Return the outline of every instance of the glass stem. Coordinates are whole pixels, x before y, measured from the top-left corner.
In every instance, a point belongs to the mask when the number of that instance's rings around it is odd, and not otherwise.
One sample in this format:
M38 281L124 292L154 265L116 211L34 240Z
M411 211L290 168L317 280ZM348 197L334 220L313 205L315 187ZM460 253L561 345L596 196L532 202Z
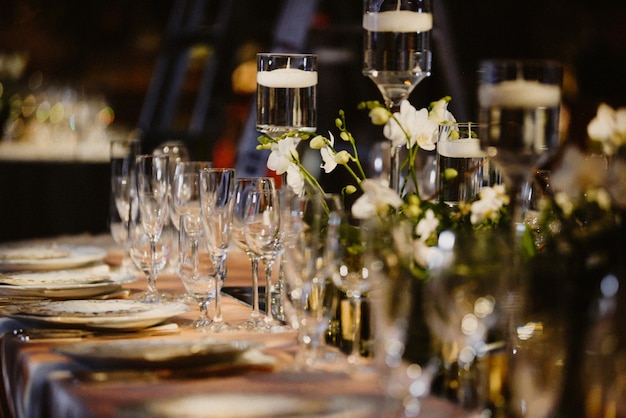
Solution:
M150 239L150 253L151 259L148 277L147 276L148 288L146 294L148 300L156 300L157 298L156 284L157 270L156 264L157 264L157 239Z
M272 256L264 258L265 274L265 291L266 311L266 315L265 319L266 323L270 324L273 322L272 301L272 273L274 260Z
M226 274L226 269L225 267L226 263L225 256L220 256L215 261L219 267L218 272L215 276L215 311L213 321L216 322L221 322L223 321L221 309L221 292L222 284L225 278Z
M251 255L250 257L252 269L252 309L251 318L257 318L260 316L259 305L258 268L258 264L259 260L258 257Z
M348 359L350 363L355 364L360 363L360 355L361 333L361 296L351 296L352 314L352 329L353 335L351 352Z
M398 146L394 147L392 146L390 150L391 163L390 182L390 187L398 193L400 193L401 183L401 163L402 165L401 156L401 152L402 146Z

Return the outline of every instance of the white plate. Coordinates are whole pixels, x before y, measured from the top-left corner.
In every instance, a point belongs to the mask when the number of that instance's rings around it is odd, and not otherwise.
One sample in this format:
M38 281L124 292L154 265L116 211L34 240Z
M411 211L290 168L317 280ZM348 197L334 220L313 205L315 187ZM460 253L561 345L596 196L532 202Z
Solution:
M206 338L191 340L182 340L166 338L145 340L126 340L104 341L81 343L58 347L55 351L68 356L89 367L104 369L129 367L134 368L155 368L178 367L200 367L209 365L229 363L233 362L254 345L246 341L218 340Z
M53 298L84 298L111 293L121 289L122 284L134 281L137 277L133 275L111 272L108 265L103 264L94 267L80 268L69 270L63 270L32 272L18 272L4 274L0 273L0 296L19 296Z
M74 245L38 244L31 245L25 244L6 244L0 246L0 271L25 271L58 270L74 268L98 261L102 261L105 257L107 253L104 249L92 246L72 246Z
M156 399L147 404L133 410L125 411L120 416L141 418L145 417L164 418L184 417L189 418L288 418L359 418L372 417L375 410L374 401L365 397L349 396L331 396L322 398L310 393L306 394L302 393L278 394L269 392L261 394L251 393L223 393L195 395L171 399Z
M70 300L66 301L58 301L27 303L11 306L0 307L0 314L24 321L64 326L83 326L89 328L124 330L132 330L144 328L160 323L169 318L187 311L189 307L182 303L147 303L131 300Z

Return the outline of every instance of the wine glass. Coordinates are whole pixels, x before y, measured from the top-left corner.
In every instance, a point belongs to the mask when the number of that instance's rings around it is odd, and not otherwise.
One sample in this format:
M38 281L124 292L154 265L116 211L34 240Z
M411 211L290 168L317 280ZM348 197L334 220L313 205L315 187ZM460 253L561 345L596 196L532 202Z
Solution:
M211 301L217 296L216 286L219 279L219 266L215 262L209 251L208 237L203 226L203 218L198 214L182 214L179 219L179 243L178 248L179 252L178 269L179 276L188 294L197 302L201 315L193 322L192 327L201 332L207 332L212 330L213 321L209 316L208 311Z
M138 156L136 160L137 193L138 213L144 231L150 242L150 250L152 257L152 266L147 274L148 282L148 288L144 296L144 300L152 302L160 301L162 297L156 289L156 281L158 272L157 263L157 245L161 239L163 229L168 213L169 157L149 154Z
M265 301L266 311L264 319L264 330L270 332L282 331L284 327L280 322L273 318L272 297L272 274L274 263L281 249L281 215L279 201L276 190L270 189L263 190L252 190L248 192L244 221L244 232L246 243L250 251L263 261L265 277Z
M430 75L432 54L430 47L430 39L433 26L432 8L429 0L404 1L400 0L364 0L364 7L362 24L364 32L364 55L363 74L372 80L378 88L388 109L393 113L398 111L402 100L407 99L417 84ZM390 185L396 192L400 190L401 163L400 148L391 149L392 164L390 178Z
M248 196L250 190L275 190L275 186L274 179L270 177L241 177L236 180L234 195L232 227L232 238L235 244L248 255L251 263L252 281L252 311L248 319L241 326L246 329L253 330L259 330L265 328L265 322L259 309L258 265L260 260L259 256L252 251L248 246L246 239L245 230L246 208Z
M562 66L557 62L542 60L486 60L481 63L479 73L478 96L480 108L479 118L482 128L479 135L481 146L502 171L508 183L510 215L510 234L512 253L510 267L508 301L505 310L511 333L508 338L509 367L513 370L518 359L523 359L525 351L512 346L520 337L517 332L525 330L526 310L533 296L527 294L522 249L522 239L528 227L524 224L521 207L523 187L537 170L547 163L559 147L559 118L561 94ZM515 381L511 381L512 400L516 398ZM533 402L528 398L523 402Z
M231 235L235 184L235 170L230 168L217 168L215 169L204 169L199 172L200 179L201 216L205 230L206 244L212 262L216 269L215 280L215 312L210 329L214 331L222 331L235 330L223 320L221 309L221 289L226 276L226 263Z
M257 103L256 122L257 130L271 137L275 138L286 133L299 130L310 132L315 132L317 123L317 86L318 82L317 63L317 56L313 54L258 53L257 58Z
M284 236L284 257L289 261L285 263L284 289L283 295L286 320L297 330L299 347L294 364L295 369L306 369L322 367L338 358L337 352L326 347L324 341L324 334L328 329L339 302L338 290L331 278L331 271L325 259L326 240L329 220L341 216L342 209L339 195L323 195L318 193L290 199L288 208L282 208L287 232Z
M121 265L121 269L125 272L129 272L131 264L128 241L128 232L130 216L130 202L133 185L133 174L135 159L140 151L140 141L135 139L124 139L122 140L112 140L110 146L111 188L110 192L109 225L110 231L115 241L123 250L123 257Z

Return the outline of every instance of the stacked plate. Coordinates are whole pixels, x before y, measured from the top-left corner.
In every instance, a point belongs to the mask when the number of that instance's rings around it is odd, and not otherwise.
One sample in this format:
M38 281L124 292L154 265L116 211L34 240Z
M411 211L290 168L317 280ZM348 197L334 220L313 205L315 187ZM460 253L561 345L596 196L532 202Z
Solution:
M109 270L109 266L101 263L106 255L106 251L97 247L87 246L53 245L23 245L0 245L0 295L5 296L28 297L40 297L50 299L62 299L91 297L113 293L121 289L122 284L130 282L137 278L132 275L116 273Z

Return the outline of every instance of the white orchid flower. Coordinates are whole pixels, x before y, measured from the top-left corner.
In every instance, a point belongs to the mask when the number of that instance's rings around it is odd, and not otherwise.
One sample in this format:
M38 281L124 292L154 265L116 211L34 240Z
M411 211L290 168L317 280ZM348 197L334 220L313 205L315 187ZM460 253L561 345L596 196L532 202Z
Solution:
M587 126L587 135L593 140L601 143L603 151L606 155L613 155L619 146L626 146L626 108L615 109L605 103L601 103L598 107L596 115Z
M479 224L486 220L497 221L500 216L500 209L510 201L503 185L497 185L492 187L486 187L481 190L479 194L479 200L471 203L471 209L470 222L475 225Z
M291 163L288 168L286 172L287 172L287 184L294 193L299 196L303 194L305 182L304 177L302 173L297 165L293 163Z
M296 148L300 141L300 139L296 137L287 137L271 145L271 151L267 161L267 168L276 172L276 174L281 175L285 173L293 162L299 161L299 155Z
M432 104L431 109L429 113L429 119L433 120L438 124L449 122L456 122L456 120L452 113L447 109L449 103L451 99L450 95L443 98L433 103Z
M586 190L601 187L605 182L607 175L606 161L602 158L590 157L586 156L575 147L571 146L565 149L561 165L556 168L551 175L551 185L556 191L568 194L571 198L575 199Z
M402 100L400 107L400 112L394 113L394 118L390 118L384 127L383 133L386 138L392 141L393 146L406 146L410 148L416 144L420 147L426 150L434 150L436 146L436 136L434 134L438 127L438 123L428 118L428 110L424 108L418 111L406 100Z
M322 160L320 167L324 169L325 173L330 173L336 168L337 164L335 160L335 154L332 148L334 145L334 136L329 131L329 143L325 146L320 149L320 153Z
M385 214L388 210L390 206L397 210L404 202L397 192L392 189L384 182L376 180L366 179L361 184L363 195L356 200L352 207L352 215L358 219L366 219L379 214Z
M431 236L436 233L437 228L439 225L439 221L436 217L432 209L428 209L425 214L425 217L420 220L417 225L415 231L417 235L421 241L425 241Z

